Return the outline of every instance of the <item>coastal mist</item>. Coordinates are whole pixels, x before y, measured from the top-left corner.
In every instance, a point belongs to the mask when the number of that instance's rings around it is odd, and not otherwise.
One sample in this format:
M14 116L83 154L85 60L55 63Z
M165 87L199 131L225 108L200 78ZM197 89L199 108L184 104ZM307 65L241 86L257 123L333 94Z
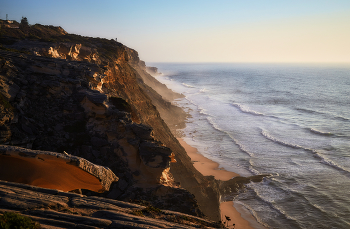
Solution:
M272 228L350 228L350 67L339 65L227 64L187 64L151 63L164 73L156 78L176 92L181 93L186 97L173 101L191 115L183 132L185 141L198 149L201 154L219 163L221 167L244 176L263 174L271 174L262 182L249 184L246 190L234 198L234 205L244 211L249 211L261 225Z

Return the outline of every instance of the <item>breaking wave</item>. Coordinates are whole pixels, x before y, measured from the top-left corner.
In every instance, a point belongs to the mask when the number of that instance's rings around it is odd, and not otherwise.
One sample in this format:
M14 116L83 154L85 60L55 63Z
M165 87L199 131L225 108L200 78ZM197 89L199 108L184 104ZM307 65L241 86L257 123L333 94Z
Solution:
M321 163L332 167L340 171L347 172L345 173L350 173L350 171L337 164L337 163L331 160L325 156L321 154L317 151L313 149L306 148L296 144L287 143L283 141L279 140L272 136L266 131L265 130L261 130L261 134L266 138L278 144L292 148L297 149L301 149L311 153L317 158L320 159Z
M209 90L205 88L204 88L200 89L201 94L202 93L210 91Z
M306 113L312 114L316 114L325 115L325 113L320 112L313 110L302 108L295 108L295 110Z
M182 83L183 86L190 88L194 88L196 87L185 83Z
M333 134L329 132L324 132L317 130L313 128L305 128L307 129L311 132L315 134L326 136L332 136Z
M257 116L265 116L265 115L259 112L251 110L250 109L243 106L243 105L235 103L232 103L231 105L239 109L241 112Z
M295 108L295 110L302 112L311 114L320 115L330 118L342 121L350 121L350 119L342 116L332 114L327 112L327 113L322 112L308 109L302 108Z
M254 157L254 154L248 151L245 147L245 146L238 142L231 134L226 131L222 129L215 123L211 117L207 117L207 120L210 125L215 129L223 133L228 136L239 149L243 152L247 154L251 157Z
M314 154L314 158L315 157L321 160L321 164L322 163L326 165L330 166L340 171L347 172L345 173L350 173L350 170L344 168L336 163L325 156L316 151L313 150Z
M266 131L261 129L261 133L265 138L274 142L281 145L296 149L306 149L301 146L294 144L289 143L279 140L272 136Z

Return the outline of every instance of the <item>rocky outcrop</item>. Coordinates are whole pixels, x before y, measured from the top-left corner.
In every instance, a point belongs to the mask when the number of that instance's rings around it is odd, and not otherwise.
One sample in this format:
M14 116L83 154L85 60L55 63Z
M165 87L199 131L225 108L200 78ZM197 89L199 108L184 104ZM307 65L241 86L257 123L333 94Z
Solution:
M218 223L182 213L159 209L144 202L144 206L132 203L98 197L65 192L51 189L40 188L29 185L0 181L0 214L7 211L16 212L30 217L31 219L40 223L42 228L141 228L217 228L223 226Z
M134 180L145 183L160 183L163 171L169 168L171 150L155 140L151 128L142 124L137 124L133 122L129 113L117 108L108 99L107 95L97 90L93 90L89 87L90 81L95 82L94 76L103 74L96 65L85 62L68 62L51 58L35 57L25 59L19 55L2 53L9 61L2 61L2 78L0 82L9 87L3 87L2 94L8 101L13 103L16 108L8 110L8 118L3 119L4 127L11 136L3 136L8 140L1 143L36 149L61 152L65 151L70 154L80 156L99 164L114 168L125 162L123 167L127 167L133 175ZM146 151L145 141L153 146L151 154L141 156L140 152ZM10 61L16 62L16 68ZM10 85L9 81L17 81Z
M9 86L4 90L0 89L3 101L0 108L3 115L1 129L2 144L14 145L30 149L52 151L61 153L65 151L71 155L82 157L94 163L108 167L120 178L117 185L112 185L111 191L104 195L116 199L130 200L145 199L153 201L157 206L197 215L201 215L196 202L190 200L194 197L184 189L180 189L175 185L173 176L169 172L170 162L174 156L173 151L155 138L153 128L140 122L139 114L134 106L121 97L123 92L130 93L124 89L119 91L120 96L104 85L100 91L98 86L104 78L109 77L99 65L87 62L77 62L39 56L28 56L24 54L14 52L0 51L0 67L0 84ZM159 185L171 185L164 193L159 191ZM151 200L155 195L162 196L162 201ZM12 89L6 89L15 84L16 93L9 93ZM173 195L180 199L173 207ZM144 190L146 186L149 190ZM149 106L154 109L153 105Z
M62 154L46 151L33 150L17 147L0 145L0 180L15 182L33 185L46 188L50 188L65 191L71 191L79 189L86 189L97 192L104 192L109 190L112 183L118 181L118 179L114 173L108 168L96 165L82 158L66 154Z

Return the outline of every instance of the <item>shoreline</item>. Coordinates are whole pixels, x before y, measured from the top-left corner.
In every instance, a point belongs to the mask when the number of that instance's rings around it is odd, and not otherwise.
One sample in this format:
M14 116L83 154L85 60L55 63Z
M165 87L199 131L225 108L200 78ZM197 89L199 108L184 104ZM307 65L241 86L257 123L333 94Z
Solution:
M197 170L205 176L209 176L211 175L215 177L215 179L225 181L229 180L232 178L240 175L236 173L228 171L224 169L219 168L219 163L218 163L207 158L200 154L197 149L189 145L181 138L177 138L180 144L184 147L194 166ZM222 222L225 222L225 216L231 217L231 221L229 221L229 228L242 229L261 229L265 227L258 223L254 217L254 216L250 214L248 210L244 209L244 207L234 203L233 201L229 201L225 202L221 202L220 205L221 218ZM235 227L232 225L235 224ZM239 209L240 211L236 210Z
M192 162L194 166L202 175L207 176L213 176L216 178L214 179L225 181L237 176L241 176L239 174L225 170L221 168L219 168L219 163L218 163L207 158L200 154L197 149L189 145L181 138L177 138L177 139L184 148L191 159Z

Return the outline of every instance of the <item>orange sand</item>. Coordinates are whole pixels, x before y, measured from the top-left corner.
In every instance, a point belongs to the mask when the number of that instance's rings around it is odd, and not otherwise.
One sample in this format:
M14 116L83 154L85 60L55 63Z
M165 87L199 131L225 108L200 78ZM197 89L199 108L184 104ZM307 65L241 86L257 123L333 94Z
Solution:
M248 221L242 218L241 214L237 211L235 207L233 207L233 202L231 201L227 201L229 202L222 202L220 205L221 214L222 222L225 222L225 216L227 216L231 218L231 221L228 222L229 228L233 228L233 222L235 225L234 229L252 229L255 228L251 226L249 221L255 221L255 219L254 217L250 215L250 220Z
M222 169L219 169L219 164L209 159L198 153L197 149L189 145L182 139L178 137L178 140L184 148L194 164L195 168L201 173L205 176L209 176L210 175L214 176L217 180L221 180L225 181L230 179L236 176L239 176L239 174ZM232 219L229 222L229 228L233 228L233 222L235 225L234 229L244 229L265 228L258 224L253 216L245 213L245 217L250 219L249 221L245 220L233 205L233 201L227 201L229 202L224 202L220 204L221 215L222 217L222 221L225 222L225 216L228 216ZM253 228L251 224L255 225Z
M78 167L73 165L67 164L66 161L60 160L53 156L41 155L40 158L22 157L6 156L0 155L0 180L27 184L45 188L56 189L64 191L69 191L77 189L88 189L97 192L101 191L103 189L99 179Z

